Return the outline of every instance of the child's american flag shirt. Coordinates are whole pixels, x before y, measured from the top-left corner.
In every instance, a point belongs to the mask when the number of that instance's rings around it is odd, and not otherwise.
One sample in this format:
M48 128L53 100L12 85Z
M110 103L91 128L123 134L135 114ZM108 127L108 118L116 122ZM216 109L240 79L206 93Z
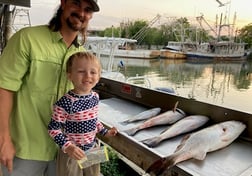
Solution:
M88 95L81 96L76 94L71 91L69 91L54 104L53 110L53 114L50 122L48 126L48 133L59 146L64 151L66 147L70 145L70 144L74 144L82 149L82 150L86 151L91 148L95 145L96 134L100 133L105 136L107 130L98 119L98 109L99 97L97 93L93 91Z

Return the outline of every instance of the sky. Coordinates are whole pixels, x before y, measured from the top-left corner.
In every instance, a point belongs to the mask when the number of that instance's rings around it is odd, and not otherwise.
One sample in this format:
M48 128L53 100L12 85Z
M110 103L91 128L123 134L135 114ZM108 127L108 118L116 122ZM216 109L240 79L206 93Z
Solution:
M113 26L118 27L120 26L120 22L125 22L133 20L143 20L150 21L155 18L158 14L161 15L160 21L155 22L158 23L168 22L175 17L177 18L184 17L188 18L190 22L195 20L197 16L204 15L205 20L212 26L216 21L216 15L218 15L218 19L220 19L221 12L226 21L228 18L230 23L233 23L235 14L236 12L236 17L235 24L236 28L240 28L252 22L252 16L251 12L252 0L219 0L226 5L221 8L216 0L97 0L101 10L98 12L94 13L93 19L90 22L90 28L95 29L102 29ZM60 0L31 0L31 4L32 6L29 11L30 13L31 24L34 25L48 23L48 22L54 13L60 2Z

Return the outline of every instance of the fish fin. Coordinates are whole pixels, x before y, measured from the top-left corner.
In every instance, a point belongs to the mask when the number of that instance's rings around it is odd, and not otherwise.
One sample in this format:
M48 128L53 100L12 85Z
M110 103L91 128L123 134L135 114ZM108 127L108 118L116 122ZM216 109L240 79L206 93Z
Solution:
M124 120L126 121L118 122L122 125L128 125L129 121L128 123L128 120Z
M194 158L198 160L204 160L206 156L207 153L204 151L200 151L196 152L199 153L192 158Z
M147 170L145 171L151 175L159 176L160 175L164 172L165 172L165 170L169 169L177 163L175 163L176 161L176 157L173 156L175 155L170 155L172 156L169 156L165 158L160 159L151 164Z
M134 136L139 129L140 128L134 127L136 128L131 128L127 130L124 130L124 132L130 136Z
M186 115L186 113L182 110L178 108L176 108L175 111L176 111L185 117Z
M154 137L140 141L143 143L149 147L151 147L149 148L155 147L161 142L160 137L156 136L158 137Z
M130 123L129 120L127 120L119 122L121 125L126 125Z
M185 135L182 139L183 144L186 140L188 140L191 135L192 134L189 134Z
M179 101L177 101L174 106L173 111L174 112L175 112L179 103Z
M175 151L176 152L180 150L184 145L187 140L190 136L190 134L186 134L188 135L185 135L182 139L180 143L177 147Z
M167 131L170 127L169 125L169 127L163 130L160 134L161 134Z

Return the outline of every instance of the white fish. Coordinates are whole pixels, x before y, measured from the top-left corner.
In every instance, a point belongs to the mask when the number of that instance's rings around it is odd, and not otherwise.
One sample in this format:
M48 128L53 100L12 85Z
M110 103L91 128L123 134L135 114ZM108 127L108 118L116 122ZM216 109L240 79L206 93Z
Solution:
M143 143L150 147L154 147L156 146L162 141L166 139L173 137L189 132L198 128L205 124L209 119L207 116L199 115L190 115L192 116L188 116L180 120L174 124L164 131L159 135L142 141Z
M165 170L170 168L180 162L193 158L200 160L204 160L208 152L216 151L229 145L243 132L246 127L242 122L236 121L227 121L225 122L219 123L203 129L199 131L193 133L184 137L180 144L177 148L175 152L171 155L165 158L158 160L151 165L146 171L152 175L161 175Z
M148 119L159 114L161 110L161 108L157 107L158 108L153 108L142 112L134 116L133 117L121 122L120 123L124 125L126 125L126 124L134 122Z
M138 127L131 128L127 130L123 131L125 132L129 135L131 136L135 134L137 132L144 129L155 126L159 125L172 124L184 117L186 116L185 112L178 108L174 109L176 110L170 110L153 117L147 120L143 123L137 126Z

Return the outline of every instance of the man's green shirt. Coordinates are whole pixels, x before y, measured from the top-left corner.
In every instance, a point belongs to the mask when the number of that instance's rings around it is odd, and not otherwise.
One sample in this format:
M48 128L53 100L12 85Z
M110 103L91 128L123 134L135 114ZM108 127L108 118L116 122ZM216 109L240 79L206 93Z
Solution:
M24 28L14 34L8 42L0 58L0 87L15 92L14 105L11 118L11 134L16 150L16 156L25 159L47 161L55 158L57 147L55 143L49 136L47 131L47 127L51 117L53 103L71 88L72 88L72 84L67 79L65 65L69 56L76 52L85 50L84 48L76 43L67 48L66 44L64 43L60 32L53 32L45 25L39 26Z

